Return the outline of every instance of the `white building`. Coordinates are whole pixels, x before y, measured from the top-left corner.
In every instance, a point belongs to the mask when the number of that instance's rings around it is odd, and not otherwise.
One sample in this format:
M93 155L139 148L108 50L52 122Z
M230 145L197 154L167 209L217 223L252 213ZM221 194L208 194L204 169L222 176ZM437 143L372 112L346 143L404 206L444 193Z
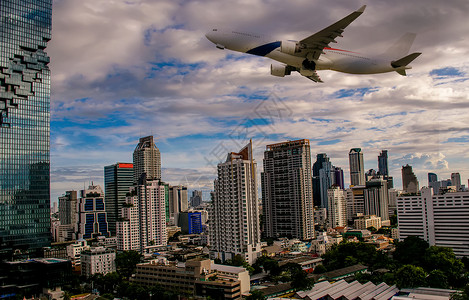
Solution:
M75 266L80 265L81 261L81 252L90 248L87 244L87 240L79 240L74 243L69 245L67 245L67 255L71 261L73 266Z
M166 215L166 205L165 207L167 185L163 184L159 181L153 180L134 187L130 196L127 197L127 201L122 210L122 219L116 223L117 243L117 249L122 251L133 250L143 253L147 253L151 252L153 248L167 244Z
M224 260L231 259L236 255L242 255L248 263L252 264L256 259L261 250L260 239L259 216L259 203L257 190L256 169L257 165L252 156L252 143L248 143L239 153L232 152L228 154L226 162L218 164L218 176L214 183L215 190L212 194L213 199L210 214L210 232L211 258Z
M433 245L452 248L456 256L469 256L469 192L456 192L439 195L433 195L431 188L422 188L420 194L421 195L403 196L397 198L397 210L399 234L399 240L401 241L409 236L417 236L425 240L431 245Z
M327 190L328 206L328 211L327 209L328 217L328 223L330 227L342 227L347 225L346 203L344 190L343 190L338 186L333 186Z
M186 212L188 209L188 194L187 187L180 185L176 186L169 186L169 216L174 225L179 226L178 221L178 214L182 212Z
M89 277L96 273L100 273L104 275L116 271L116 262L115 264L116 255L115 251L111 249L107 249L103 247L96 247L81 252L81 274L87 277Z

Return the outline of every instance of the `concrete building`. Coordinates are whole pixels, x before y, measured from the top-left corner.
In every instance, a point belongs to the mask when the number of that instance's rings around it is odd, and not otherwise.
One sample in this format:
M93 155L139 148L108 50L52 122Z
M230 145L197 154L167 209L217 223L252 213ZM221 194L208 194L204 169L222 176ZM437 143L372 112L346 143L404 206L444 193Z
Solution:
M161 158L159 149L156 146L154 142L153 136L148 136L139 139L139 143L135 149L133 155L133 169L134 171L133 180L136 185L139 181L144 173L146 180L161 180Z
M169 217L172 223L177 226L181 226L177 223L178 221L178 213L184 212L188 210L188 196L187 187L180 185L176 186L169 186Z
M90 246L88 245L86 240L79 240L74 243L66 246L66 248L68 259L71 260L72 264L73 267L77 266L81 264L81 252L90 248Z
M412 170L412 166L408 165L402 167L402 175L403 189L405 193L414 194L416 194L419 190L419 183L416 176L415 175Z
M95 247L81 252L81 275L89 277L95 274L99 273L104 275L116 271L116 265L115 261L116 257L116 253L115 250L109 249L102 247Z
M67 191L64 195L58 198L59 208L58 206L59 211L58 214L60 223L54 231L54 240L57 242L61 242L70 241L76 239L76 229L78 216L77 209L78 205L77 200L77 191Z
M160 259L147 263L137 264L135 277L131 277L131 281L144 286L152 286L156 284L160 285L165 289L173 291L190 296L203 297L209 296L215 299L241 299L243 294L247 294L250 289L250 278L249 273L245 268L213 264L212 260L204 259L198 259L190 260L184 263L170 263L164 259Z
M126 200L126 196L133 184L133 163L126 163L118 162L118 163L104 167L105 203L109 227L109 230L114 237L116 234L116 221L121 215L121 210Z
M236 255L242 255L248 263L252 264L256 259L261 250L259 220L259 207L256 176L257 172L257 166L252 154L252 141L238 153L232 152L228 154L225 162L217 165L217 178L214 183L214 193L212 193L212 207L210 211L210 232L211 258L217 258L223 261L231 259Z
M352 148L349 152L350 179L350 185L355 186L365 185L365 180L364 159L362 151L361 153L361 148Z
M264 226L264 234L269 237L292 237L305 240L314 238L313 210L312 187L311 166L310 147L309 140L304 139L302 140L292 141L269 145L267 145L264 155L264 172L261 173Z
M80 199L78 200L77 213L78 217L76 225L76 239L87 239L99 236L104 236L109 237L110 233L108 229L107 216L105 209L104 198L104 194L100 186L91 184L87 189L80 191Z
M314 223L315 227L316 225L320 227L325 227L327 222L327 212L326 208L315 207L313 215L314 215Z
M461 191L461 178L459 173L451 173L451 185L456 187L456 191Z
M346 195L346 206L347 218L348 222L353 222L354 217L360 214L363 215L365 211L365 200L364 195L366 187L364 186L353 186L345 191Z
M333 186L327 190L328 196L328 223L329 227L346 226L347 224L346 205L345 192L341 188L337 186Z
M168 244L167 243L166 214L166 208L167 186L156 180L154 181L148 181L143 184L137 185L131 190L131 194L127 197L127 201L122 209L122 220L117 222L116 226L117 230L117 250L134 250L143 253L150 253L156 247Z
M383 222L388 221L389 217L388 194L387 181L382 179L372 179L366 182L366 188L364 191L364 215L376 215L380 217Z
M441 195L434 195L431 188L423 188L419 195L402 196L397 199L398 210L397 208L399 235L400 242L408 236L417 236L425 240L431 245L452 248L456 256L460 257L465 256L469 256L469 192L458 192L448 193Z
M369 227L373 227L379 230L382 226L381 218L375 215L363 215L365 216L360 216L356 219L354 221L354 228L359 230L363 230L369 228Z

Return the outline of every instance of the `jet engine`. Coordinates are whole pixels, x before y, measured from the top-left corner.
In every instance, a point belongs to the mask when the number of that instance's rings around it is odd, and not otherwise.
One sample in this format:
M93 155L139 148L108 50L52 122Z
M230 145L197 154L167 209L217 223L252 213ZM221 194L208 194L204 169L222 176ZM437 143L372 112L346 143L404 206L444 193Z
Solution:
M281 41L281 43L280 52L288 54L293 55L296 53L300 52L301 48L299 43L295 41Z
M271 75L280 77L284 77L286 75L290 75L291 73L291 68L288 67L290 66L285 65L271 64Z

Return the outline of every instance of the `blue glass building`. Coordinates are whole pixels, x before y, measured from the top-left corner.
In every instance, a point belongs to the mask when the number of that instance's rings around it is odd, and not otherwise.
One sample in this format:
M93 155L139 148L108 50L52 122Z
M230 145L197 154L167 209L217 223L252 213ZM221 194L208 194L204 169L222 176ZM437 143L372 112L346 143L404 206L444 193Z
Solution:
M50 244L50 152L49 148L50 132L50 72L48 67L49 59L45 51L47 44L51 37L52 0L0 0L0 7L0 256L10 255L14 251L18 253L31 254L34 250Z

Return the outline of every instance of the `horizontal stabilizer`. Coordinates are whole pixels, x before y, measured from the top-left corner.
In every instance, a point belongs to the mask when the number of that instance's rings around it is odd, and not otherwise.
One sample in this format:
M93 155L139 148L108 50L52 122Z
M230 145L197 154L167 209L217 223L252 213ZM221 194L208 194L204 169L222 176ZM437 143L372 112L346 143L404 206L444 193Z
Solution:
M422 54L417 52L408 55L402 58L391 62L391 66L394 68L398 68L401 67L406 66L419 56Z
M406 76L406 72L405 69L397 69L396 72L401 75L404 76Z

